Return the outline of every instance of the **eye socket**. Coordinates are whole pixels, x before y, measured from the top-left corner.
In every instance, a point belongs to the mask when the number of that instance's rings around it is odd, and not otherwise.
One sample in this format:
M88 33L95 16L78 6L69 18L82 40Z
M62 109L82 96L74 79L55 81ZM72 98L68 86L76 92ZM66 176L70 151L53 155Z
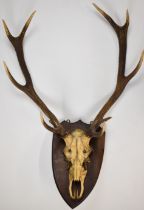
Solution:
M88 152L84 149L83 152L84 154Z
M68 149L68 152L71 153L73 151L70 149Z

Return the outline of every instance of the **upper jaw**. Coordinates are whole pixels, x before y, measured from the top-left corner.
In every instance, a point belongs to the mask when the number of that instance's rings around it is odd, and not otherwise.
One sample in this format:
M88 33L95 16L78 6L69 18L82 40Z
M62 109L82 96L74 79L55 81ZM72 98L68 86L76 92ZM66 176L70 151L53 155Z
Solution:
M70 175L69 176L69 189L70 197L75 200L81 199L83 195L84 191L84 183L87 172L83 167L81 171L82 172L79 178L77 177L75 178Z

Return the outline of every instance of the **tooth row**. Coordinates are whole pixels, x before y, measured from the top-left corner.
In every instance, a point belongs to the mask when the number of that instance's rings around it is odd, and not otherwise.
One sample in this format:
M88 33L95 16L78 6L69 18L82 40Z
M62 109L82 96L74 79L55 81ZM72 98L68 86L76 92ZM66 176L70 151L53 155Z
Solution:
M82 181L81 183L81 191L79 196L78 190L75 190L73 193L72 190L72 181L71 181L69 186L69 190L70 196L71 198L77 200L75 199L80 199L82 197L84 190L84 186Z
M71 195L72 199L80 199L81 197L80 195L79 197L78 190L75 190L73 194Z

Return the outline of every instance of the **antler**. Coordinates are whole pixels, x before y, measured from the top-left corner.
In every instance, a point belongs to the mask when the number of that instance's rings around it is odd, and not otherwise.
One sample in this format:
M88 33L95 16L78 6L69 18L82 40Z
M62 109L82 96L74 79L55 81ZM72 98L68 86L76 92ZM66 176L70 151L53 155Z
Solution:
M23 42L25 34L32 19L35 13L35 11L34 11L26 22L19 36L15 37L11 34L7 26L5 21L3 19L3 23L6 34L9 40L13 46L15 50L21 70L26 81L25 85L22 85L16 81L10 72L5 62L4 61L4 66L7 74L12 83L19 89L29 96L39 107L45 115L49 118L50 122L53 126L54 127L47 125L47 129L54 133L58 134L62 136L65 134L64 128L63 127L56 117L48 108L45 104L37 94L34 88L31 76L29 72L25 61L23 49ZM43 119L43 123L45 126L45 123Z
M116 33L118 39L119 45L119 60L118 73L116 86L114 91L112 95L108 100L104 106L102 108L94 120L91 124L91 129L94 134L96 129L101 123L101 121L106 121L110 119L110 118L103 119L105 115L120 96L124 90L129 81L136 75L140 68L142 64L144 57L144 50L142 53L139 61L135 69L127 76L125 76L126 55L127 47L127 35L129 24L129 14L127 10L126 17L126 21L124 25L122 26L117 25L114 20L106 13L95 4L93 2L94 7L98 10L98 12L104 16L104 17L110 24Z

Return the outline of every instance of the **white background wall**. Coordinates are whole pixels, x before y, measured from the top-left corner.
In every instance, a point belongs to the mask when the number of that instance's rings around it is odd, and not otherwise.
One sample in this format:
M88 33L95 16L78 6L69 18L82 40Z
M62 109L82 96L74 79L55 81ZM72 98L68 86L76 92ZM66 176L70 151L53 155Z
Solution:
M6 20L9 27L14 35L18 34L26 20L33 10L38 10L27 32L24 47L26 60L34 82L37 91L53 112L58 116L60 120L69 119L73 121L81 119L85 122L91 121L110 95L114 87L116 79L118 59L118 45L116 36L111 28L107 23L94 9L90 0L22 0L0 0L0 18ZM1 23L0 30L0 117L0 210L43 210L52 209L59 210L61 209L66 210L70 209L61 197L56 187L52 173L51 154L52 134L45 129L41 124L39 118L39 110L28 97L14 87L9 81L4 71L2 60L6 61L16 79L23 83L24 81L13 49L5 35ZM130 83L124 93L108 115L113 117L107 126L106 148L101 172L96 186L90 195L77 209L82 210L144 210L144 125L143 121L144 117L144 64L139 74ZM127 73L131 71L135 66L144 47L144 0L100 0L96 3L106 11L120 24L124 23L126 9L128 8L130 15L130 27L128 36Z

